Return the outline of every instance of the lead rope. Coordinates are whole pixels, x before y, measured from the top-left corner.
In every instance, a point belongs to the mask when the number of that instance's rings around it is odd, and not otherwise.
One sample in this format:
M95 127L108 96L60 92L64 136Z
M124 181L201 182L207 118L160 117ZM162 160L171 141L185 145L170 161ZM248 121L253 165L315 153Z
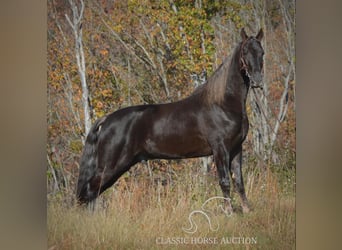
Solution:
M272 132L274 134L276 134L275 128L271 125L268 118L265 113L263 106L261 105L261 101L258 96L255 89L253 88L252 90L255 97L256 102L259 107L259 109L261 112L261 113L265 118L267 124L269 128ZM273 149L274 143L276 143L279 147L279 142L277 138L276 138L272 144L272 148L270 148L268 153L267 154L269 157ZM270 110L271 112L276 121L278 121L280 124L281 122L275 114L271 108ZM262 94L266 97L263 91L262 90ZM260 156L257 157L260 159L262 159L262 157ZM264 160L263 161L264 163Z
M269 118L266 115L262 105L261 104L261 99L260 101L258 94L257 96L255 88L252 88L253 93L255 97L257 104L259 107L259 111L260 109L263 116L264 116L270 128L274 133L275 131L273 127L272 129L272 127L267 118ZM280 124L281 122L277 117L272 109L270 109L270 110L276 121L278 121ZM264 95L265 99L266 97L263 91L262 92L262 94Z

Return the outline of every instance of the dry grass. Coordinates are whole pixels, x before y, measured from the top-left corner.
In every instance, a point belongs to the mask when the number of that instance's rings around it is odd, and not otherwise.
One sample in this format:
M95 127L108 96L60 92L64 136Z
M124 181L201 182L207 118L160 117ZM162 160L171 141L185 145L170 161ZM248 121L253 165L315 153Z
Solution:
M219 201L210 201L206 207L206 212L215 231L210 230L208 222L202 214L197 213L192 216L198 227L197 231L193 234L186 233L183 229L190 228L189 215L192 211L200 209L206 199L222 194L215 178L209 176L191 175L190 171L171 184L166 186L158 184L152 184L147 180L137 180L127 184L124 179L109 191L105 193L99 206L94 213L75 206L69 207L60 199L50 198L48 205L48 245L49 249L177 249L269 249L295 249L295 201L294 192L285 192L281 187L281 181L279 176L269 171L265 173L250 172L245 175L248 196L253 207L253 211L245 216L238 211L233 216L227 217L218 209ZM240 199L234 193L233 198L233 206L239 210Z

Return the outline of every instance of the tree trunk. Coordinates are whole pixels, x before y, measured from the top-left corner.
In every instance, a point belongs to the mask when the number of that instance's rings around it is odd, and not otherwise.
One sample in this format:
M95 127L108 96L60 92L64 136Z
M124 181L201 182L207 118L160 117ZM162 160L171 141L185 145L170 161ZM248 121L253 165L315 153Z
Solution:
M81 23L83 15L84 9L84 4L83 0L80 0L81 5L80 10L77 6L73 0L69 0L69 4L71 5L72 15L72 22L67 14L65 15L67 20L73 31L75 40L75 53L77 65L81 83L82 91L82 102L84 111L84 115L85 135L89 133L91 126L91 120L89 102L89 95L88 88L86 80L86 76L85 59L82 40L82 23ZM84 143L84 138L82 139L83 143Z

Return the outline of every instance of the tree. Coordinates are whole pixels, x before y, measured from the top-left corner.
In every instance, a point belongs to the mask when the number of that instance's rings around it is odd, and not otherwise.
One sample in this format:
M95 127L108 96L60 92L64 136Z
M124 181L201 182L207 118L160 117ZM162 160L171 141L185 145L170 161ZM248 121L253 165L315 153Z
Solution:
M72 29L74 34L75 44L75 53L78 70L81 82L82 90L82 98L84 113L84 117L85 135L87 135L91 127L91 120L89 104L89 93L87 84L86 79L86 72L85 59L82 40L82 21L84 9L84 4L83 0L79 0L81 5L79 8L73 0L68 0L71 7L72 13L72 22L69 17L66 13L65 16L69 24Z

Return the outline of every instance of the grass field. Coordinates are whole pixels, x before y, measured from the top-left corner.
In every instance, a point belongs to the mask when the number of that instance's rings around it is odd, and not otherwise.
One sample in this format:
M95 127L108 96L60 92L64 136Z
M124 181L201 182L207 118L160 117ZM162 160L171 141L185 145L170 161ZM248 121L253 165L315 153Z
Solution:
M91 212L86 209L71 205L65 202L65 195L56 195L48 199L48 249L295 249L295 175L294 170L284 172L271 170L262 171L249 170L244 173L247 193L253 210L248 214L241 214L240 209L240 200L237 194L233 193L232 202L236 212L230 216L225 215L219 208L222 203L219 199L210 200L202 209L203 203L211 197L221 196L221 191L216 177L211 175L193 174L190 170L169 184L164 186L148 179L131 178L123 178L100 198L95 212ZM195 223L191 229L189 218L192 212L191 221Z

